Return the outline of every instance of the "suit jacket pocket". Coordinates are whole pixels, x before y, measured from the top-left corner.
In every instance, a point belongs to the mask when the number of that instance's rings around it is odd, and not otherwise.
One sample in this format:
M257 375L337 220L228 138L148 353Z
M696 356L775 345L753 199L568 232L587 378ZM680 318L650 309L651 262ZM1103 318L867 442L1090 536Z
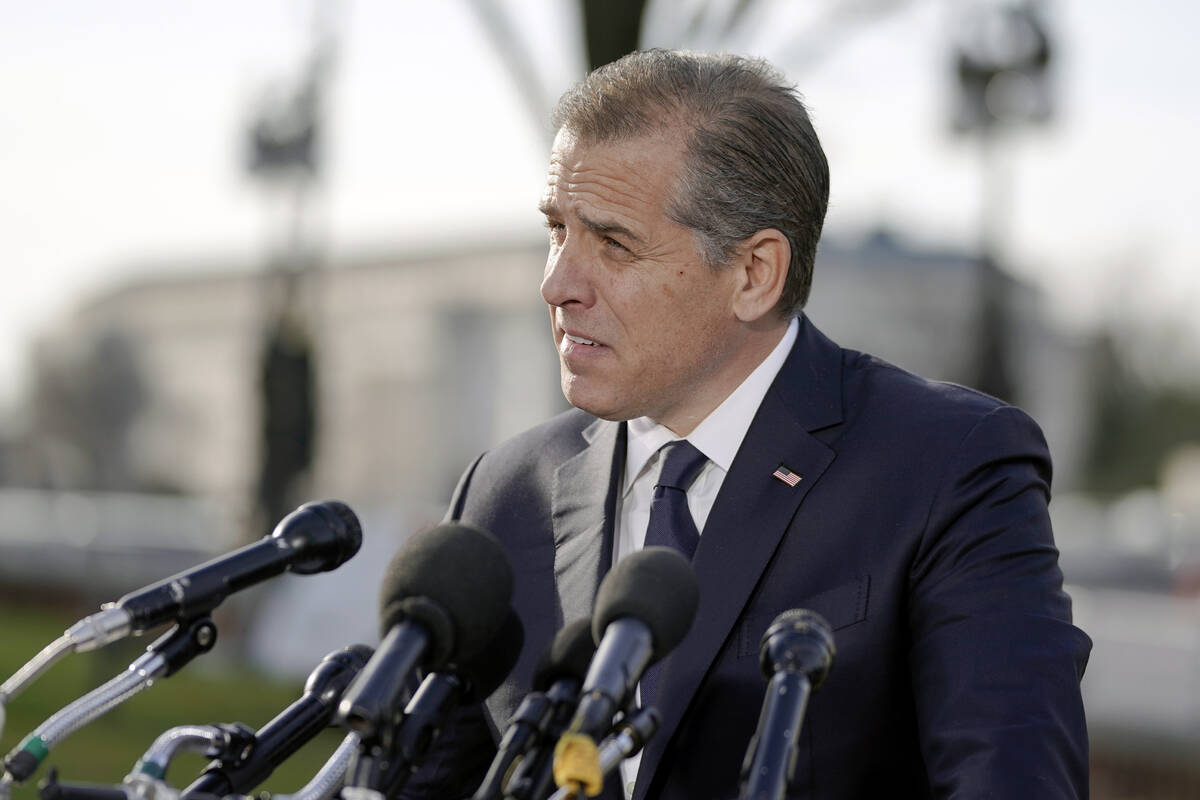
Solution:
M825 618L834 632L866 620L867 615L870 583L870 575L861 575L833 588L810 596L793 605L781 607L769 613L750 613L741 626L738 656L758 656L762 637L768 627L778 614L793 608L805 608L816 612Z

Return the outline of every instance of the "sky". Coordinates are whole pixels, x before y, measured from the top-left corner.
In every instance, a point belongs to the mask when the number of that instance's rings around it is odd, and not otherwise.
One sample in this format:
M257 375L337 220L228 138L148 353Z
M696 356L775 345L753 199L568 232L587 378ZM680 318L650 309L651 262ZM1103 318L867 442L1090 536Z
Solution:
M276 228L275 195L248 177L243 168L247 122L264 85L294 73L309 41L310 3L279 0L187 2L55 0L33 3L0 0L0 255L6 268L0 300L0 409L16 406L27 384L30 342L87 298L139 277L183 270L198 262L260 265ZM1011 135L1003 152L1011 211L1003 218L1005 267L1044 290L1053 320L1081 331L1108 317L1181 320L1188 336L1200 341L1200 243L1194 221L1200 211L1200 102L1200 57L1190 38L1200 26L1200 5L1188 0L1052 0L1047 4L1056 44L1057 113L1052 125ZM480 21L478 8L493 4L509 17L539 81L546 109L583 71L575 3L564 0L347 0L332 4L340 48L330 82L319 217L333 255L394 250L408 244L532 241L543 235L536 207L551 131L531 114ZM760 0L750 25L730 40L702 32L682 39L679 10L697 2L654 3L647 21L646 44L727 50L766 57L786 72L806 99L831 163L833 186L827 232L852 237L883 224L922 244L973 247L978 238L983 171L976 144L951 134L950 0L912 0L833 28L823 24L836 1ZM840 0L842 8L888 5Z

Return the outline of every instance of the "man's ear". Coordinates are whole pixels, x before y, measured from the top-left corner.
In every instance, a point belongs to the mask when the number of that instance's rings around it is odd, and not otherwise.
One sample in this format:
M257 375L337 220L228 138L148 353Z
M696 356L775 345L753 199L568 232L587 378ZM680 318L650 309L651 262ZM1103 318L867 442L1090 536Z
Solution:
M733 266L738 272L738 280L733 300L733 311L741 322L754 322L773 312L777 305L786 281L790 259L790 245L785 235L777 229L772 228L759 231L746 239L739 250Z

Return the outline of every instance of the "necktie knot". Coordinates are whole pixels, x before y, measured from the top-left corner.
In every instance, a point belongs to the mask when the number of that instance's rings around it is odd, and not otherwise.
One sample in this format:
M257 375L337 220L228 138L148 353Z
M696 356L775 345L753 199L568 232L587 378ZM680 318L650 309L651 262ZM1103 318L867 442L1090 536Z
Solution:
M675 488L685 492L696 478L708 459L706 456L685 439L681 439L669 443L663 446L664 459L656 486Z

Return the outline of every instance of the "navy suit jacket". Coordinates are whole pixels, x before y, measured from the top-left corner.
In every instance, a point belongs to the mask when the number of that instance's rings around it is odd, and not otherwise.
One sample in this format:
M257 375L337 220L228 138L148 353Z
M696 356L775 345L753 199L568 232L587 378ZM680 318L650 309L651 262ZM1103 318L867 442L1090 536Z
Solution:
M664 665L659 702L663 725L644 752L633 800L730 800L737 796L740 765L760 712L766 684L757 660L761 635L777 614L791 608L812 608L831 622L838 650L830 676L808 705L790 796L807 798L916 797L1074 798L1087 796L1087 738L1079 685L1091 643L1072 623L1047 512L1051 466L1042 433L1024 412L966 388L925 380L865 354L840 349L802 317L797 341L754 418L711 511L693 562L701 589L694 627ZM625 423L601 421L574 409L482 455L463 476L447 515L496 533L509 552L516 573L514 604L526 627L526 644L512 677L487 702L491 728L502 728L527 690L537 657L564 622L589 615L597 586L611 562L616 504L624 460ZM449 798L471 794L490 755L490 741L479 714L468 710L407 794ZM802 478L793 488L772 475L781 464Z

